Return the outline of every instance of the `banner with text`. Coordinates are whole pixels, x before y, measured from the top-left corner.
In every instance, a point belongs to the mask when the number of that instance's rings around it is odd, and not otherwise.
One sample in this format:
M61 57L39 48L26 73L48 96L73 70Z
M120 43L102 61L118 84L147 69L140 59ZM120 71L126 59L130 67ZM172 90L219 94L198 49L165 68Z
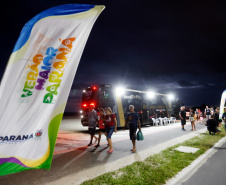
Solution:
M104 6L100 6L77 4L70 4L51 8L39 14L26 23L21 32L18 40L11 55L2 80L0 88L0 175L4 175L30 169L50 169L55 144L59 127L73 80L85 45L93 25L98 16L104 8Z

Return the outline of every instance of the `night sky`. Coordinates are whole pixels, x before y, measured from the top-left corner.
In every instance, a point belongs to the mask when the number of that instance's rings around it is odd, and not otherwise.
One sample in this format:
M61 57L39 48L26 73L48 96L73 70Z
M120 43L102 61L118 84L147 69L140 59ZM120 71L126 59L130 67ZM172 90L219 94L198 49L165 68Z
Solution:
M6 64L21 30L25 23L37 14L51 7L64 4L77 3L103 5L107 6L97 20L94 26L87 43L75 77L70 98L77 97L73 100L77 105L80 102L81 90L87 86L103 84L122 85L128 88L132 88L142 90L147 90L151 89L161 93L174 93L186 106L206 104L219 106L221 94L226 87L226 82L225 78L226 70L226 7L223 1L174 1L164 0L160 1L134 0L107 0L103 1L93 0L72 1L68 0L38 0L34 1L28 0L22 0L18 1L7 1L5 5L1 5L1 27L0 32L1 36L0 61L0 79L2 78Z

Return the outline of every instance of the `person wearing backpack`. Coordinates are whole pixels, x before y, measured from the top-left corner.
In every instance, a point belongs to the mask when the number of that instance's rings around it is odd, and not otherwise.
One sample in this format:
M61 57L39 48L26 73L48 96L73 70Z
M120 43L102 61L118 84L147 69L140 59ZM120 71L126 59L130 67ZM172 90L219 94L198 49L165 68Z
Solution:
M141 127L139 114L134 111L134 107L135 106L131 105L129 107L130 112L127 116L124 128L124 131L126 126L128 123L129 125L130 140L131 140L133 145L133 149L130 150L134 153L136 152L136 138L137 126L139 126L139 130L141 133Z

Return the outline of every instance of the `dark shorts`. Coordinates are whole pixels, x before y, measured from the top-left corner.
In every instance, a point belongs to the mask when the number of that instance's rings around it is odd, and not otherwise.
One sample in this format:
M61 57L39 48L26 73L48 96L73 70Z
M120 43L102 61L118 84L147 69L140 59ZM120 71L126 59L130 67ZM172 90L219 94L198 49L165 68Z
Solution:
M107 137L109 139L111 139L111 137L115 129L115 127L113 126L111 127L106 127Z
M136 140L137 136L136 137L137 127L130 125L129 126L129 130L130 140Z
M96 129L96 127L92 128L88 128L90 129L88 130L90 135L95 135Z
M99 129L99 132L106 132L106 129Z
M182 120L181 118L181 125L186 125L186 120L184 119Z

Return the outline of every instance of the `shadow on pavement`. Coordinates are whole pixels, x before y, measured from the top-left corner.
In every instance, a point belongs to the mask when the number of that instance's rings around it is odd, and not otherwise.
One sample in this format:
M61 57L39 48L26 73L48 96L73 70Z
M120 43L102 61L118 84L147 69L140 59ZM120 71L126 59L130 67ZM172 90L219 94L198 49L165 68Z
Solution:
M56 155L53 158L51 169L52 170L29 170L21 172L0 177L0 184L9 185L16 185L14 184L21 185L37 185L49 183L53 181L55 181L64 177L73 174L75 174L80 171L83 170L94 167L98 164L106 164L111 154L107 154L106 150L108 147L103 146L96 148L85 146L77 148L75 150L70 152ZM84 158L87 158L86 163L84 163ZM93 153L96 152L95 154ZM99 156L102 155L101 157Z

